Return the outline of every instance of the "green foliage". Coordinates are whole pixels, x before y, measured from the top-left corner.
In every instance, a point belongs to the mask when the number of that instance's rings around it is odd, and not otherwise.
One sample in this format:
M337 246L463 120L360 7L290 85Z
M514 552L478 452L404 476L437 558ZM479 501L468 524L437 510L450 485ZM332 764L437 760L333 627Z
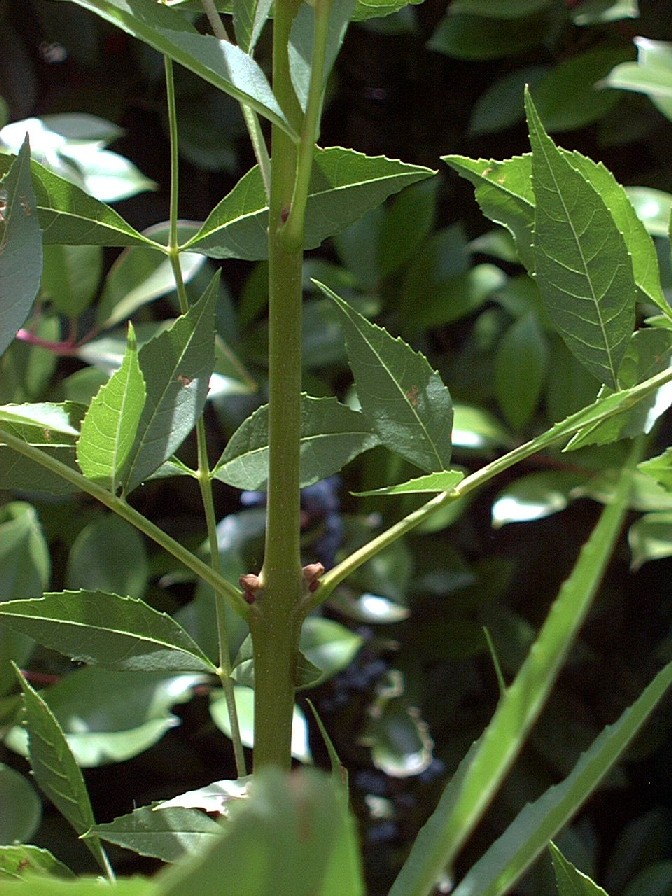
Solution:
M672 553L672 497L666 415L672 400L670 181L662 165L627 190L603 163L556 145L550 133L573 132L567 143L609 150L631 144L664 159L658 112L632 94L644 94L670 119L670 45L649 38L632 41L619 23L639 15L634 0L455 0L436 19L404 0L249 3L238 0L80 0L54 5L35 0L42 27L72 53L86 34L113 70L106 98L129 87L168 134L167 220L135 225L108 204L157 187L130 160L106 148L121 136L122 97L106 120L92 110L13 121L2 128L0 167L0 716L5 752L0 769L0 894L125 892L146 896L290 894L428 896L438 883L458 896L530 892L570 893L603 891L573 863L588 837L569 825L592 793L628 778L624 758L664 756L669 719L647 739L636 737L672 684L669 637L653 638L669 622L668 598L646 594L636 608L652 622L633 635L623 558L629 548L630 571ZM352 21L352 41L394 36L395 72L412 83L422 110L432 57L446 77L445 122L403 121L417 164L317 141L335 129L328 103L346 94L339 54ZM97 824L83 768L145 761L140 788ZM618 891L669 881L669 854L655 851L627 868L612 859L605 878ZM219 200L179 157L233 174L243 122L256 159ZM494 156L493 135L508 132L509 159L438 155L461 128ZM167 864L150 876L116 876L102 843ZM439 767L449 779L415 810L412 798ZM472 185L489 230L461 198L453 171ZM175 796L158 803L153 774L165 766ZM376 824L405 825L376 856ZM453 86L468 68L479 85L455 102ZM75 851L83 842L108 880L101 883ZM69 848L51 808L58 811L82 842ZM45 807L12 755L27 756ZM290 764L318 761L324 743L332 774ZM107 50L111 33L123 42L123 66ZM623 843L653 836L626 828ZM304 710L305 693L314 701L315 726ZM549 847L546 869L534 861ZM435 172L435 157L454 170Z

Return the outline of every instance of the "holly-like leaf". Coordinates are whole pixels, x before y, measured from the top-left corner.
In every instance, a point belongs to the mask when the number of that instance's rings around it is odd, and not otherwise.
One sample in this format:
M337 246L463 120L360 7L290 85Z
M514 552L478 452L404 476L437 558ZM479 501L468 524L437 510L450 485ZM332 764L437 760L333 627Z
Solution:
M94 13L174 60L212 85L252 108L295 138L296 134L285 117L260 66L241 48L227 41L221 41L210 35L199 33L179 10L172 10L151 0L73 0L80 6Z
M546 133L528 94L526 100L531 145L533 150L532 177L536 202L535 225L535 265L538 285L545 306L555 326L574 355L603 383L617 389L619 368L634 328L634 311L636 288L627 246L604 201L596 190L561 154Z
M82 423L81 433L77 446L77 459L84 475L98 482L113 492L117 489L123 469L130 455L146 398L144 378L138 362L137 344L133 327L129 324L127 351L121 366L95 396Z
M28 316L39 289L42 269L42 241L30 171L30 150L27 139L0 186L0 356L5 351Z
M303 394L301 401L300 478L301 488L306 487L337 472L358 455L380 443L364 414L351 409L332 398L315 398ZM239 488L254 490L265 488L268 474L268 406L264 405L248 417L233 435L212 472L214 478Z
M393 338L386 330L371 323L326 286L318 283L323 292L333 301L339 312L345 333L349 360L361 406L384 445L426 471L433 472L448 470L451 454L451 435L453 419L452 400L438 373L432 370L427 360L399 338Z
M81 662L97 664L109 669L184 672L214 672L215 668L188 634L172 617L155 610L141 600L98 591L67 591L45 594L42 598L11 601L0 605L0 621L28 635L44 645Z
M144 345L139 351L139 361L146 386L146 401L138 426L136 439L122 477L124 490L127 494L161 466L177 449L194 427L201 413L207 398L209 380L214 367L215 306L218 280L217 273L200 299L167 329Z
M410 165L383 157L370 157L350 149L331 147L326 149L316 148L306 209L304 249L316 248L327 238L339 232L362 216L365 212L380 205L386 198L411 184L435 174L432 170L422 166ZM236 258L255 260L266 258L268 253L268 203L260 171L257 166L245 175L210 214L196 235L185 244L184 248L216 258Z

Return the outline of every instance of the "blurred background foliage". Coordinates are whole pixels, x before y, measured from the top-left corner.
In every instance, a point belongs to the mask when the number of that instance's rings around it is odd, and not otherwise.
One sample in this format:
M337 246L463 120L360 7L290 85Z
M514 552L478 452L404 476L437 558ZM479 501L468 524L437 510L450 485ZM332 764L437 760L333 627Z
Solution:
M499 695L494 652L505 680L510 680L609 491L608 469L619 444L533 458L475 499L450 508L354 575L307 629L303 650L322 671L321 683L302 694L297 711L296 759L326 762L326 753L305 698L312 700L350 773L371 896L384 893L445 780L488 719ZM332 78L321 141L438 168L443 154L502 159L528 151L521 91L528 82L542 120L559 144L602 161L626 187L656 241L667 295L672 287L668 227L672 173L672 40L671 6L660 0L429 0L386 18L352 24ZM598 386L554 335L507 232L487 225L468 185L442 166L439 176L415 186L312 253L307 260L304 334L306 391L354 402L336 313L310 283L315 276L426 354L449 386L456 404L455 461L470 470L595 398ZM0 0L0 142L14 151L29 128L33 155L115 206L140 230L168 216L168 160L162 59L74 5L46 0ZM78 869L87 867L86 852L28 783L8 657L18 658L64 726L91 785L97 818L103 822L143 804L235 774L220 698L200 676L155 677L78 668L27 640L3 631L0 655L0 714L5 742L0 751L0 843L32 838ZM646 481L634 499L632 520L582 637L510 780L465 852L468 863L520 809L570 769L580 751L639 693L659 664L672 656L672 495ZM122 356L126 336L118 323L133 311L140 342L176 312L169 279L145 249L48 248L40 300L27 331L0 360L0 401L89 400ZM78 496L43 496L29 474L0 495L0 593L4 599L39 595L44 589L99 588L139 596L178 617L206 651L214 651L210 595L124 524ZM566 855L616 896L657 896L672 893L672 710L668 702L558 844ZM225 260L218 311L219 361L206 419L214 459L240 423L265 400L265 265ZM200 221L253 163L236 103L180 69L176 72L182 160L180 214L187 221ZM414 496L358 498L354 494L414 475L402 460L374 447L339 475L304 491L304 559L329 564L413 507ZM259 567L263 537L263 495L222 486L217 491L220 543L225 569L233 577ZM133 496L141 510L177 537L197 548L204 540L197 490L189 479L150 482ZM518 888L525 894L555 893L549 862L543 860ZM194 296L208 283L213 264L200 257L187 261ZM652 455L670 442L664 419L651 442ZM232 618L232 654L244 647L245 630ZM240 662L241 706L247 706L244 667ZM262 36L261 62L270 51Z

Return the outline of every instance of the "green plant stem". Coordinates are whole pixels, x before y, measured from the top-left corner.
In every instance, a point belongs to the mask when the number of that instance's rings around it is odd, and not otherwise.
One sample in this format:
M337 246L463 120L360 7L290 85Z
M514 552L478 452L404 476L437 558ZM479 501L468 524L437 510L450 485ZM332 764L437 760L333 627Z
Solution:
M171 167L169 238L168 250L176 286L181 313L186 314L189 304L180 262L178 224L179 182L179 139L176 109L172 60L167 55L164 59L166 77L167 101L170 141L170 169ZM214 594L219 651L219 675L227 706L231 729L231 736L238 776L243 778L247 773L235 698L234 685L231 676L231 663L225 606L225 596L220 589L216 589ZM217 533L217 526L207 446L207 436L202 415L196 423L196 434L198 465L198 480L206 522L211 568L223 580Z
M315 17L315 39L310 82L305 115L299 144L296 177L289 216L282 232L282 238L287 248L302 247L304 240L305 217L315 146L319 133L324 93L324 78L329 30L329 23L332 0L316 0L314 9Z
M519 753L530 730L545 703L597 592L619 536L626 516L635 468L643 453L645 438L635 440L625 461L612 500L603 508L598 521L580 553L572 571L563 584L528 655L511 686L505 691L485 732L470 750L469 758L446 788L437 808L419 835L409 857L390 892L391 896L426 896L434 891L436 881L445 868L449 867L483 815Z
M607 397L571 415L539 436L515 448L466 477L452 491L437 494L420 507L371 540L333 568L321 578L319 589L304 600L303 611L306 616L328 598L335 588L361 566L403 536L422 523L443 507L474 491L502 472L523 460L572 436L588 426L593 426L627 410L659 388L672 380L672 370L668 369L631 388Z
M254 769L271 764L286 768L291 766L291 734L300 625L297 612L304 590L300 557L300 520L299 455L301 367L302 267L303 255L301 247L287 251L280 236L291 202L296 166L296 146L285 133L275 126L272 132L272 172L269 217L269 478L264 559L261 577L262 589L254 606L250 623L255 661L255 728ZM275 92L282 109L296 115L297 102L291 82L287 46L296 6L293 0L277 0L275 8L273 39L273 82Z
M241 103L241 109L255 156L261 172L267 198L270 194L270 160L258 114L248 105ZM229 35L213 0L200 0L214 35L220 40L230 41Z
M64 463L17 437L0 426L0 442L25 457L43 467L81 491L91 496L163 548L205 583L225 595L238 614L245 620L249 620L250 610L242 595L241 591L219 575L207 564L124 501Z

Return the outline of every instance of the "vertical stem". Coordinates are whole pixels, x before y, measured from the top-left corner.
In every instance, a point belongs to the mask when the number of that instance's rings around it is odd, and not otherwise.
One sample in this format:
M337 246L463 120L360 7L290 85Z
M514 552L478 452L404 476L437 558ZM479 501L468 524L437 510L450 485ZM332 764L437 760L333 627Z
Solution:
M303 591L300 556L300 515L299 460L301 365L302 247L285 250L280 236L289 212L296 173L296 147L286 134L274 127L272 135L271 190L269 225L269 476L265 554L261 576L262 591L251 615L255 665L255 768L270 764L288 768L291 763L291 729L295 687L295 674L300 626L296 613ZM277 0L275 8L273 47L273 81L276 97L287 114L295 118L300 113L291 82L287 49L290 31L296 8L294 0Z
M178 223L179 181L179 150L172 60L164 56L165 64L168 113L170 136L171 172L169 237L168 250L177 290L180 308L183 315L188 309L188 299L180 265ZM236 707L233 683L231 676L231 664L224 603L226 598L220 588L214 591L219 651L219 677L225 696L230 723L237 773L239 777L246 775L246 766ZM204 422L201 416L196 423L196 432L198 463L198 478L207 527L211 569L221 578L222 573L216 526L216 518L207 450L207 440Z

